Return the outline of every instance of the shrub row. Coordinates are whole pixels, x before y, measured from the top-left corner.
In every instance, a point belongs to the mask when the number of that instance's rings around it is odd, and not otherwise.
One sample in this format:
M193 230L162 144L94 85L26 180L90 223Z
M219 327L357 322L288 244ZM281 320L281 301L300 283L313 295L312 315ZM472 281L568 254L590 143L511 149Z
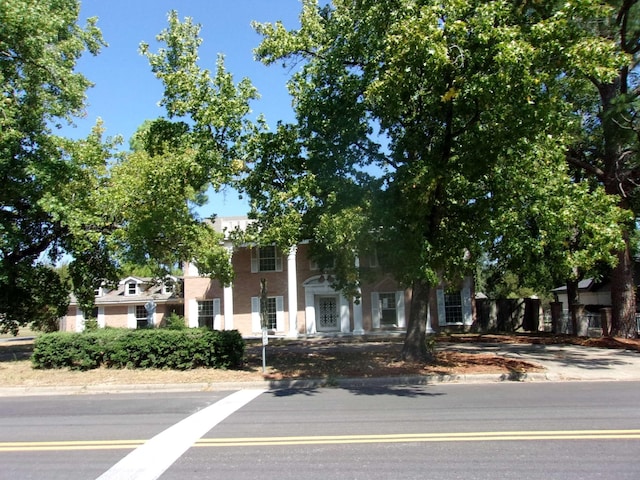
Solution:
M79 333L56 332L39 336L35 341L32 362L35 368L47 369L56 368L67 368L77 370L86 370L104 366L111 368L164 368L182 370L204 367L225 369L241 367L244 355L245 343L238 331L213 331L204 329L170 330L157 329L153 330L104 329Z

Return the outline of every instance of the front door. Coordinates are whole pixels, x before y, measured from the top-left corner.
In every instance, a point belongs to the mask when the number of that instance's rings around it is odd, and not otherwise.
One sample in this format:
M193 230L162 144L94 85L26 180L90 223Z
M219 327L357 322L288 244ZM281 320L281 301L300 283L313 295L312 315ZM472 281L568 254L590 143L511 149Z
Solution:
M338 300L337 296L320 296L318 299L318 307L317 330L320 332L327 332L339 330Z

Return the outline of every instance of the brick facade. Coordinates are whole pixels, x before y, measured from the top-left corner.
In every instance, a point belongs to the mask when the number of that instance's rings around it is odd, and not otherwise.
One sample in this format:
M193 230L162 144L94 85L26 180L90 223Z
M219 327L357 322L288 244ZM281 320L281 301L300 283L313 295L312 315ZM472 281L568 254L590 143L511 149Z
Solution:
M184 264L184 276L177 280L181 286L171 294L160 295L158 290L145 285L145 279L129 278L122 282L118 290L96 299L99 326L136 328L135 312L142 313L141 307L154 297L153 326L160 326L171 312L183 314L189 327L207 326L223 330L237 329L244 336L260 335L262 331L260 309L261 281L266 281L268 313L267 318L269 334L294 337L299 335L332 334L361 334L379 331L405 331L410 312L411 292L399 286L393 278L380 270L379 275L369 283L361 285L361 294L359 300L348 298L332 288L330 272L320 272L309 258L309 243L301 243L288 252L277 251L274 247L257 247L249 245L235 248L229 243L227 247L232 254L231 260L235 275L232 285L224 286L219 281L199 276L194 264ZM442 289L435 290L431 303L429 328L437 329L449 325L467 328L473 323L473 311L472 282L468 278L459 293L445 295ZM67 317L61 323L61 330L82 331L82 313L72 301ZM214 226L221 232L245 227L249 221L245 218L217 218ZM126 295L126 282L137 281L142 286L139 295ZM376 262L362 257L359 264L373 272L377 271ZM452 305L445 305L451 298L455 299L457 294L459 299ZM456 320L447 322L446 315Z

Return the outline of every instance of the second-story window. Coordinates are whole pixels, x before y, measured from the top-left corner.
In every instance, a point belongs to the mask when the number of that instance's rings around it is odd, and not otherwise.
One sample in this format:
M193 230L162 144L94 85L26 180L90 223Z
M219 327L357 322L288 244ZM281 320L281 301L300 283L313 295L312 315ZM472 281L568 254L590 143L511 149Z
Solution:
M263 247L257 247L252 249L251 268L251 272L269 272L282 271L282 256L276 246L265 246Z

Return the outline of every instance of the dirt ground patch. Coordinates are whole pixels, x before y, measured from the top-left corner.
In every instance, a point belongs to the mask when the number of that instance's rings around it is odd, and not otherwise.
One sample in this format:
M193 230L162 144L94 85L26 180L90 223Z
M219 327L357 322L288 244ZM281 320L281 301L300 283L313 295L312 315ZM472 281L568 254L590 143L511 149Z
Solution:
M570 337L546 335L469 335L438 336L435 362L427 364L400 361L402 338L389 338L382 340L338 339L280 340L272 341L266 350L267 368L264 376L262 370L262 348L260 342L248 341L244 367L239 370L198 369L187 371L159 370L124 370L101 368L84 372L64 370L37 370L32 368L29 358L33 347L32 341L13 340L0 343L0 386L55 386L186 383L241 382L264 380L327 379L417 375L476 374L517 374L544 371L539 365L486 353L464 353L447 350L447 345L472 342L491 343L520 343L573 344L604 348L624 348L640 352L640 341L627 339L577 339Z
M267 349L267 362L269 366L266 378L274 380L320 378L366 378L392 376L497 373L503 374L542 371L541 367L528 362L504 358L493 354L478 354L449 351L437 348L435 361L429 364L402 361L400 357L403 341L351 342L329 340L324 341L300 342L296 345L289 345L285 349L277 345ZM247 351L248 364L254 364L261 360L261 348L250 346Z

